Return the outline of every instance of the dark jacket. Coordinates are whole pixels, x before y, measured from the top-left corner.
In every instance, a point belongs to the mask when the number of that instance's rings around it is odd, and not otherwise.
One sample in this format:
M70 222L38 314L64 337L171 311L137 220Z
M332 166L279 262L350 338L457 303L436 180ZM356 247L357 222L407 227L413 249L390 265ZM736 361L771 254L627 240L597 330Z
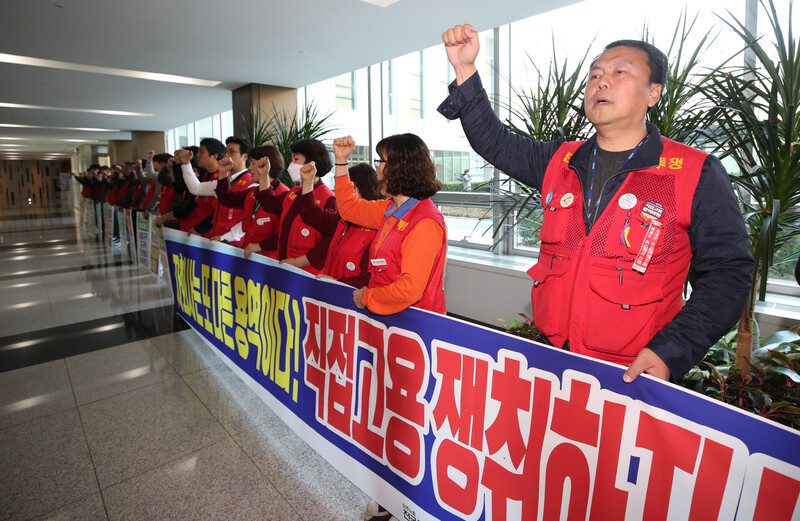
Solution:
M742 312L750 289L755 265L745 225L726 172L717 158L709 155L703 166L693 200L689 232L695 273L697 278L686 306L646 345L667 364L673 378L680 377L701 360L709 348L736 323ZM450 85L450 96L439 106L439 111L449 119L460 118L467 138L475 152L512 178L540 190L547 166L563 140L541 143L508 131L494 113L478 76L474 74L460 86ZM630 171L657 165L663 148L663 142L657 129L648 123L650 137L618 174L609 179L601 195L599 208L595 215L600 215L615 195ZM584 187L589 181L591 152L597 136L593 136L576 151L569 164L579 177ZM587 234L593 224L584 217Z

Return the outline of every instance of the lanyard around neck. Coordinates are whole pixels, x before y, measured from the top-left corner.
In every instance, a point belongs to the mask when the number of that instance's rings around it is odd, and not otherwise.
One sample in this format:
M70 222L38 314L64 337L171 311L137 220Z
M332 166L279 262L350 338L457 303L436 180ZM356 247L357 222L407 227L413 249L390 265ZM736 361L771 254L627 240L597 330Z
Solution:
M596 140L593 147L589 191L586 204L587 213L590 217L592 213L590 209L597 205L600 201L593 203L593 196L594 182L597 160L597 154L598 146ZM649 137L649 133L642 138L642 139L634 148L620 167L620 171L636 153L647 140Z

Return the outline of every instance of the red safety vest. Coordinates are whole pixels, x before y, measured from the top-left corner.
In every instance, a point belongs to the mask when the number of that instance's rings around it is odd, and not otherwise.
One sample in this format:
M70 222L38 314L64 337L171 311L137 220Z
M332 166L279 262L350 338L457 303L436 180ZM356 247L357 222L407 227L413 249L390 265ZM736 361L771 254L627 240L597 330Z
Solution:
M218 203L212 229L204 235L209 237L220 236L231 230L235 225L243 220L243 208L229 207ZM252 174L246 171L235 180L231 182L231 191L244 191L248 189L252 183Z
M442 214L429 198L418 202L389 232L376 250L376 246L380 236L376 234L371 247L369 271L371 275L368 288L374 288L386 286L400 279L402 258L400 246L411 230L423 219L432 219L446 232L446 228ZM444 269L446 258L446 239L434 262L428 282L421 299L412 306L443 314L447 311L443 283Z
M242 226L246 236L241 240L230 243L236 246L245 246L251 243L258 243L278 232L278 228L280 219L277 215L266 212L257 201L256 196L259 189L257 186L250 189L244 205ZM279 195L289 191L288 187L279 181L278 183L272 186L274 193Z
M197 208L185 219L181 221L181 231L189 231L202 221L215 212L218 204L218 199L214 196L197 196L196 198ZM203 181L212 181L217 179L218 172L215 172L208 177Z
M541 191L544 215L540 236L541 246L538 261L528 272L533 279L532 302L535 325L553 344L560 347L569 339L569 351L626 365L630 364L639 352L683 307L682 290L692 257L688 233L693 196L707 154L664 138L664 147L659 165L653 168L630 172L587 236L584 229L582 189L578 176L567 164L581 142L563 143L547 167Z
M176 196L176 193L173 187L171 186L162 186L161 193L157 207L158 212L162 215L166 213L169 209Z
M290 227L287 237L280 236L278 244L285 244L287 253L286 258L296 258L304 255L318 244L322 238L322 234L314 228L306 224L302 219L301 215L297 214ZM283 221L288 214L289 210L298 198L302 187L298 186L292 188L284 198L282 204L281 224L279 233L283 233ZM314 189L316 201L320 207L324 208L327 202L334 194L325 184L320 182ZM304 269L311 273L316 274L320 271L308 264Z
M119 188L118 184L113 184L110 189L108 196L105 201L112 206L116 204L118 198Z
M147 188L147 193L145 196L144 200L137 209L142 211L146 210L152 199L155 193L155 180L151 179L147 183L143 183Z
M362 227L340 220L330 245L322 273L338 279L359 276L362 272L361 261L364 252L369 246L378 230Z
M115 202L115 204L119 204L125 197L129 189L131 180L129 179L124 182L119 190L117 198Z

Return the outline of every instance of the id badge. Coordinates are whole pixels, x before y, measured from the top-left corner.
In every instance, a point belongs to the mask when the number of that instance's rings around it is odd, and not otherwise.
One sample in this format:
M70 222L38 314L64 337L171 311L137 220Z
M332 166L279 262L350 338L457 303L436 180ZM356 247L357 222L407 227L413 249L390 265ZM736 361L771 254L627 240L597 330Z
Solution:
M376 259L371 259L370 262L373 267L380 267L387 266L387 261L383 258L374 258Z

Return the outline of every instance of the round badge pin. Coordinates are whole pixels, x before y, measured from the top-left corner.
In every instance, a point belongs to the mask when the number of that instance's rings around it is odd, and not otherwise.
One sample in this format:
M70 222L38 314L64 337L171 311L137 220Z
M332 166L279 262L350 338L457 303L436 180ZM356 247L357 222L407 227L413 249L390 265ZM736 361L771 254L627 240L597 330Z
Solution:
M637 202L637 198L634 194L630 193L626 193L621 196L618 201L619 207L625 210L631 209L635 206Z
M566 208L570 206L571 206L575 199L573 194L571 193L567 193L562 196L562 197L560 201L560 204L562 208Z
M303 228L302 230L301 228L301 235L306 238L309 237L310 233L310 232L307 228Z
M356 268L355 264L352 262L347 262L346 267L349 271L354 271Z

